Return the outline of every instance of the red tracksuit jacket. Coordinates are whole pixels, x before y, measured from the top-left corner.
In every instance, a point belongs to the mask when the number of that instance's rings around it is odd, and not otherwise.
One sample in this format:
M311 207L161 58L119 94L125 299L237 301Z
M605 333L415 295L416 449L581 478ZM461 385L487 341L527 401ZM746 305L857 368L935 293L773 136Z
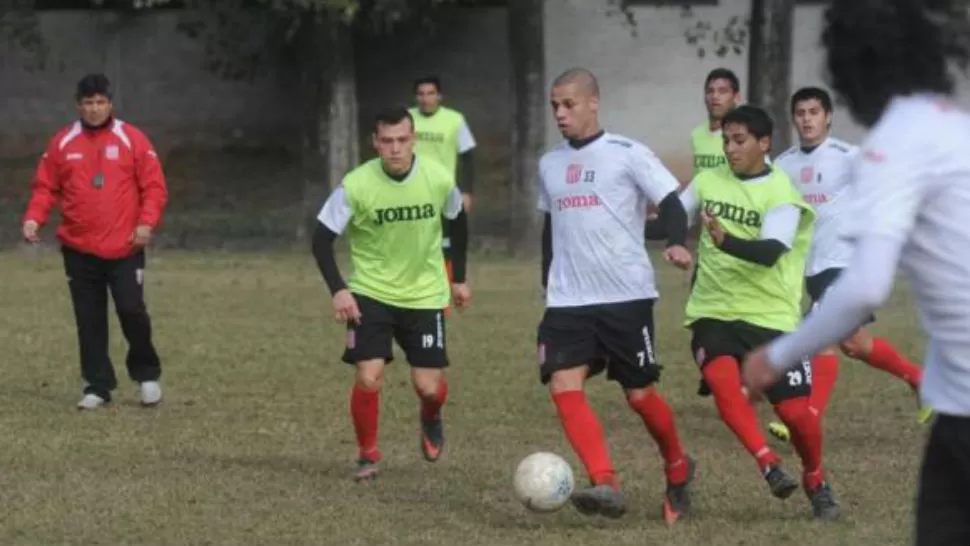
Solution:
M153 145L140 130L118 119L112 119L104 127L94 130L83 127L79 121L63 129L52 138L38 166L32 186L32 193L24 221L33 220L44 226L52 208L60 202L63 219L55 235L66 246L74 250L106 259L122 259L137 251L129 242L137 225L159 226L168 197L163 171Z

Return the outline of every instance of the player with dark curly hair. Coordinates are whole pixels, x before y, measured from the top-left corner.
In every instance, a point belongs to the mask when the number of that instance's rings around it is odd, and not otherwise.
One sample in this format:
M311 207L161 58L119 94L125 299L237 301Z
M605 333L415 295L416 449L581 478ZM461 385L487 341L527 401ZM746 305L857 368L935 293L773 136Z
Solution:
M920 478L916 523L916 546L970 545L970 425L970 262L964 257L970 246L970 225L961 218L970 207L970 115L952 102L954 83L950 67L965 69L970 62L970 24L964 7L944 0L836 0L827 11L823 38L832 87L848 107L852 117L870 129L854 172L854 222L844 234L855 241L854 258L819 307L793 332L748 355L744 375L749 387L759 390L773 384L784 370L799 366L803 355L812 354L848 336L891 295L897 264L903 264L917 298L923 327L929 337L920 396L937 414L925 451Z

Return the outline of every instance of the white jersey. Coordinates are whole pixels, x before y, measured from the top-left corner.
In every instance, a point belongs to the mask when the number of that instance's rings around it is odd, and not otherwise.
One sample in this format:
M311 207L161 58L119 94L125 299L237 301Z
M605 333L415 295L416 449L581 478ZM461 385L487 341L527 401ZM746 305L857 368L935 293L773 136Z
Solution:
M906 272L918 303L921 323L929 338L921 389L922 399L938 413L970 417L970 259L970 225L963 216L970 208L970 116L945 99L927 94L893 99L862 146L853 176L851 208L845 234L856 242L851 265L831 289L830 295L795 334L782 337L769 350L769 360L778 368L804 354L809 354L839 339L856 328L861 317L890 296L896 263Z
M645 248L644 231L648 205L658 203L679 187L678 181L645 145L618 135L606 133L577 150L565 141L543 155L539 163L539 209L551 215L553 256L547 286L547 307L569 307L657 298L653 269Z
M827 269L846 267L852 254L852 245L841 237L842 227L847 219L848 191L852 177L852 166L858 154L858 148L835 138L830 137L808 152L794 145L776 158L775 164L786 172L802 195L806 202L814 208L816 216L811 250L806 261L806 276L813 276Z

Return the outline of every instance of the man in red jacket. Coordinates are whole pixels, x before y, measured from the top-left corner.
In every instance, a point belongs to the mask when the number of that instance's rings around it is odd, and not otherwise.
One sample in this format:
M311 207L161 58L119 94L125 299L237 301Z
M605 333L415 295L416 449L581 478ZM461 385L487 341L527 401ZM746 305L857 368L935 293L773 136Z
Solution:
M82 375L87 384L78 409L95 410L109 401L118 382L108 352L107 295L110 290L124 335L129 343L126 365L129 377L140 385L141 404L151 407L161 401L160 360L152 341L151 322L145 306L143 286L145 259L144 247L149 243L167 202L167 189L158 157L149 139L135 127L113 117L109 80L103 74L90 74L78 81L76 97L80 119L57 133L51 140L38 166L22 228L25 240L34 244L39 241L38 233L55 205L60 204L63 219L56 232L60 243L77 325Z

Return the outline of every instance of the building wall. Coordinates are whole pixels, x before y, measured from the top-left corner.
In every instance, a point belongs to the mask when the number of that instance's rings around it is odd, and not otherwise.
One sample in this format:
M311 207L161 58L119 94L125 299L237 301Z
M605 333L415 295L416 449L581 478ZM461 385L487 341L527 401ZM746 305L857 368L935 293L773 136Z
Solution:
M161 147L170 148L219 136L245 138L250 131L264 138L286 134L297 118L291 100L280 100L280 92L287 93L275 70L246 82L224 80L203 68L202 44L177 31L179 12L169 11L128 18L111 13L87 11L41 12L39 19L41 34L50 51L44 67L27 70L33 63L28 54L7 48L0 57L0 93L5 99L0 107L0 116L6 121L0 131L3 144L0 153L7 158L38 153L38 140L43 144L53 131L75 118L73 95L75 82L85 73L99 71L106 73L113 83L115 105L119 114L158 136Z
M31 55L0 40L0 140L0 207L6 212L21 208L35 163L51 134L77 117L73 96L75 82L87 72L105 72L113 83L117 115L141 127L155 141L169 176L173 210L214 210L254 219L266 208L283 208L300 198L299 160L301 116L298 81L294 69L274 57L249 79L232 81L219 77L204 66L205 41L189 37L179 26L192 14L178 10L157 11L130 17L109 11L42 11L36 15L42 39L50 51L41 67ZM496 185L494 199L503 199L508 143L509 70L505 10L500 8L459 8L442 10L431 25L414 25L390 37L358 36L355 44L362 136L368 137L370 117L380 106L412 102L411 81L421 74L438 73L444 82L447 102L464 112L480 144L481 186ZM362 153L371 153L365 140Z
M602 95L601 116L605 128L643 141L660 155L681 179L690 175L689 134L692 128L704 121L703 79L709 70L721 66L734 70L742 81L742 95L747 77L747 52L719 57L708 52L702 59L695 48L687 44L684 33L699 21L709 21L713 30L723 28L733 17L746 18L750 7L750 0L721 0L717 6L693 6L693 18L684 18L680 7L635 7L636 36L632 35L624 17L611 13L607 0L546 0L546 68L548 82L567 67L578 66L589 68L600 78ZM794 59L791 81L792 89L806 85L823 85L823 53L819 44L823 7L817 4L796 7L793 43ZM857 142L863 135L863 129L837 112L833 134L850 141ZM556 142L560 138L550 115L547 130L549 143ZM964 88L961 98L970 103L970 97Z

